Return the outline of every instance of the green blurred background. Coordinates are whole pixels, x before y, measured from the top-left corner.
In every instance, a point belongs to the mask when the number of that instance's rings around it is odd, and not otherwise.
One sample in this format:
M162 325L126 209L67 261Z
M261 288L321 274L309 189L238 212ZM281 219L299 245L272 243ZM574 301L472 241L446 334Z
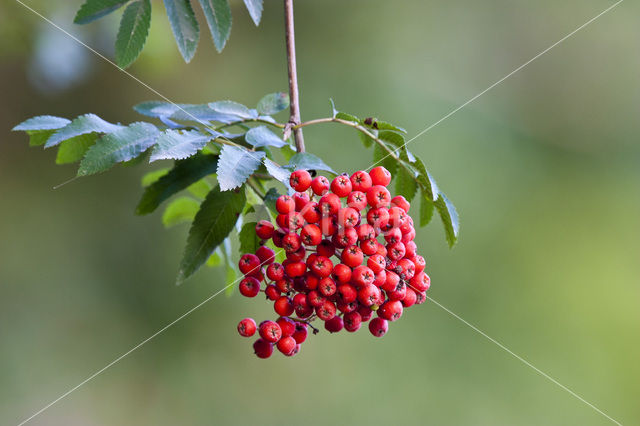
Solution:
M460 211L462 227L460 243L449 251L439 220L418 231L417 239L433 281L431 296L624 424L640 424L640 150L639 143L640 5L627 1L411 144ZM187 227L163 230L159 214L139 218L132 212L140 194L139 177L155 166L120 167L111 172L77 180L55 191L51 188L75 175L75 168L54 166L55 152L29 148L24 134L10 133L11 127L28 117L45 113L69 117L91 111L114 123L140 119L129 107L158 97L72 41L12 0L1 0L0 7L0 253L0 424L16 424L223 286L223 271L206 268L181 287L173 285ZM268 304L221 295L32 421L33 425L384 424L486 425L599 425L611 422L432 303L410 309L381 341L367 333L311 336L297 357L258 360L234 328L243 316L272 317ZM612 4L603 0L540 0L296 1L297 36L303 119L329 115L329 96L344 110L361 116L374 115L406 127L411 137ZM149 43L131 72L174 101L196 103L230 98L252 105L264 94L286 89L281 2L267 0L262 25L256 29L240 0L233 0L234 28L225 52L217 55L203 26L198 54L190 66L183 63L173 42L161 2L156 1ZM371 164L354 132L328 126L305 129L308 150L325 158L335 169L351 171ZM119 14L82 28L70 23L81 0L64 2L24 1L110 58Z

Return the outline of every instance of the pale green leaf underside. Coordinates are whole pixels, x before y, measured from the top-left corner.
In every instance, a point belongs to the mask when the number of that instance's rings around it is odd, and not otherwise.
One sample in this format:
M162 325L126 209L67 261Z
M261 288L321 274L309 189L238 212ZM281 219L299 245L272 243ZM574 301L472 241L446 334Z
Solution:
M245 141L255 147L261 147L270 146L280 148L288 144L265 126L259 126L251 129L245 134Z
M263 0L244 0L245 5L248 10L250 15L256 26L258 26L260 22L263 9Z
M203 10L207 23L209 27L214 44L219 53L222 51L230 35L232 23L231 9L227 0L199 0L201 6Z
M164 4L166 9L172 31L180 52L186 62L190 62L196 51L199 38L199 27L193 9L189 0L164 0Z
M94 114L86 114L78 117L64 127L56 131L47 141L44 148L48 148L54 146L67 139L84 134L95 132L100 133L109 133L123 128L123 126L112 124L102 119Z
M84 176L101 172L113 167L116 163L128 161L138 156L156 143L159 133L158 129L150 123L136 122L113 132L102 137L88 151L82 161L78 171L78 176Z
M201 133L197 131L179 131L169 129L164 132L158 137L157 144L150 158L151 162L163 159L183 159L193 155L205 146L208 141L212 139L212 137Z
M259 114L264 115L272 115L284 110L289 107L289 95L284 92L277 92L265 96L258 102L257 106L257 110Z
M319 170L328 171L334 174L338 174L334 170L318 157L312 154L304 152L295 154L289 161L289 165L292 170L304 169L305 170Z
M222 191L227 191L241 186L260 165L263 157L265 156L265 152L253 152L243 148L229 145L225 145L221 152L217 172L219 185Z

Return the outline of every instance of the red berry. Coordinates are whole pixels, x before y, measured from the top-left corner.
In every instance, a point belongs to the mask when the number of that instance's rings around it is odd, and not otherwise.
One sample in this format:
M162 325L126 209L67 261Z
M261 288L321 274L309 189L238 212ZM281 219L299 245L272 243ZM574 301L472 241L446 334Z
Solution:
M319 205L317 202L309 201L300 212L303 216L304 220L308 223L318 223L321 218L321 213Z
M334 303L326 299L323 304L316 308L316 313L319 319L325 321L329 320L335 316L336 312L336 307Z
M368 203L365 193L361 191L353 191L348 195L347 200L347 206L356 209L358 212L366 208Z
M278 289L281 293L288 293L292 291L293 289L293 283L291 279L288 278L284 279L277 280L275 284Z
M329 320L328 319L325 323L325 329L331 333L335 333L340 331L343 329L344 325L343 320L340 316L335 316Z
M406 291L407 287L404 282L404 281L401 280L396 287L396 288L391 291L387 292L387 297L391 300L397 300L402 301L406 295Z
M319 225L323 235L327 236L335 234L335 233L337 229L335 216L325 216L321 218Z
M402 303L398 300L391 300L386 302L381 305L377 312L380 317L390 321L394 321L400 318L403 312L403 307Z
M373 208L368 211L367 216L367 221L372 227L380 229L386 227L389 222L389 214L387 209L383 208Z
M286 253L286 255L287 259L291 262L299 262L303 260L306 254L306 252L305 248L301 246L297 251L290 253Z
M333 235L332 240L333 245L339 248L343 248L357 243L358 239L357 233L354 228L347 228L345 229L340 229L337 233Z
M277 263L272 263L267 267L266 274L269 279L273 281L281 280L284 276L284 269L281 264Z
M396 196L391 199L391 205L392 207L396 206L401 208L407 213L408 213L410 208L410 204L405 198L405 197L398 195L400 196Z
M364 223L359 225L355 228L358 236L359 241L363 241L376 238L376 235L374 227L367 223Z
M390 271L386 271L386 278L385 282L381 287L383 290L388 291L393 291L397 286L400 280L400 277L394 272Z
M390 172L386 168L379 166L372 169L369 173L373 185L379 185L387 187L391 181L392 177Z
M331 241L329 240L322 240L320 244L318 245L317 250L317 254L329 258L335 254L335 247Z
M301 276L303 276L305 272L306 268L306 266L304 262L292 262L294 263L290 263L285 266L285 271L287 275L293 278Z
M345 228L350 228L354 227L359 224L360 220L360 215L356 209L349 207L339 209L338 213L337 222L340 227Z
M412 289L409 287L407 287L405 296L402 300L402 303L404 307L409 307L415 304L417 299L416 292Z
M358 293L356 289L352 285L348 284L341 284L337 289L338 300L344 303L349 303L353 302L357 299Z
M317 246L322 240L322 233L320 229L317 225L313 224L308 224L303 227L300 236L302 240L302 243L308 246Z
M383 186L379 185L375 185L369 189L366 194L368 203L371 207L375 208L386 207L390 204L390 194L388 190Z
M312 178L308 171L304 170L297 170L290 174L290 184L293 189L298 192L303 192L307 190L311 186Z
M242 320L238 324L237 328L240 335L244 337L249 337L255 334L256 330L256 325L255 321L251 318L246 318Z
M267 299L274 301L278 299L281 295L279 289L273 284L266 287L265 292Z
M320 281L318 288L319 291L322 296L327 297L331 296L336 293L337 287L335 281L329 277L326 277L321 280Z
M385 284L386 280L386 271L384 270L379 271L381 272L376 273L376 275L373 284L377 286L377 287L381 287Z
M277 342L277 347L279 351L285 355L291 355L294 351L296 348L297 344L296 340L292 337L284 337Z
M361 315L357 311L353 311L344 314L343 319L344 327L346 331L351 332L355 332L361 327L362 321Z
M410 284L413 289L418 292L424 292L428 290L430 286L430 278L425 272L420 272L413 277L410 281Z
M355 191L360 191L365 192L373 185L372 180L370 176L367 172L361 171L356 171L350 178L352 185L352 189Z
M256 251L256 255L258 256L261 265L266 265L271 264L273 263L275 259L275 255L274 251L270 248L266 246L260 246Z
M368 284L362 287L358 292L358 299L361 304L365 306L370 307L377 303L380 297L380 292L379 288L372 284Z
M343 250L341 257L341 261L346 265L351 267L355 267L362 264L363 259L363 255L362 250L358 247L353 245L348 247Z
M291 197L294 199L295 205L295 210L299 212L302 212L310 201L310 199L309 195L305 192L297 192Z
M375 275L373 270L367 266L363 265L359 265L353 269L352 277L352 281L356 286L361 287L372 284L375 278Z
M386 320L381 318L374 318L369 324L369 329L372 335L376 337L381 337L385 335L388 330L388 324Z
M316 308L322 305L326 299L321 295L320 291L312 290L307 295L307 300L310 306Z
M239 290L242 295L246 297L255 297L259 293L260 289L260 283L255 277L249 276L241 280L239 284Z
M295 211L295 201L291 196L287 195L281 195L276 201L276 210L281 214L286 214Z
M239 268L242 273L246 275L254 274L258 272L260 268L260 260L257 255L251 254L244 254L240 259L239 264Z
M273 351L273 344L266 340L262 339L258 339L253 345L254 353L260 358L268 358L272 355Z
M352 189L352 185L349 178L346 174L342 175L336 177L332 182L330 186L332 192L339 197L346 197L350 193Z
M294 311L294 307L292 302L289 298L285 296L280 296L274 303L274 308L275 312L282 316L290 316Z
M259 333L261 338L269 342L274 343L278 341L282 336L282 331L279 325L273 321L267 320L260 323L259 328Z
M274 232L274 233L272 237L272 240L275 246L279 248L282 248L282 240L287 233L288 233L288 229L279 229Z
M266 220L262 220L257 223L255 228L257 236L262 239L270 239L272 236L274 231L274 227L272 223Z
M374 239L368 239L370 240L361 241L360 243L360 247L364 255L370 256L376 254L378 251L378 247L380 244Z
M376 254L372 254L367 260L367 266L376 274L385 269L386 265L386 261L384 257L380 255Z
M323 195L329 190L330 186L329 180L325 177L323 176L319 176L315 178L314 178L311 183L311 187L313 191L316 195L321 196Z
M351 280L352 272L351 268L344 264L340 263L340 264L335 265L331 274L334 279L335 280L342 283L346 283Z
M394 260L398 260L404 257L406 252L405 245L401 242L395 242L397 243L388 244L386 247L387 251L387 255L390 259Z
M285 226L291 230L296 230L301 228L304 226L305 222L304 218L300 212L293 211L286 214L285 222Z
M293 335L292 336L296 341L299 344L301 344L306 340L308 332L307 331L307 325L305 324L300 322L296 322L296 329Z
M327 215L335 215L338 211L341 206L341 204L339 196L333 193L327 193L320 198L319 205L322 214L326 216Z

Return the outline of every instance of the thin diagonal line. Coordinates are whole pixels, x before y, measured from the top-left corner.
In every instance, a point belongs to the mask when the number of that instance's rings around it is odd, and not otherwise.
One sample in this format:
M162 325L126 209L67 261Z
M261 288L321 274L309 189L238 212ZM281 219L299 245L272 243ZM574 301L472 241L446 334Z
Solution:
M220 294L227 289L234 285L244 277L237 279L220 290L216 292L184 313L180 316L163 327L109 363L105 366L89 376L81 382L61 395L33 414L18 424L18 426L22 426L57 403L117 363L150 341L192 313ZM263 266L267 260L258 265L252 271ZM283 252L285 250L281 250L273 255L274 257Z
M426 128L407 141L401 146L395 149L395 152L399 152L399 150L452 116L509 78L536 60L586 27L610 11L625 0L620 0L600 13L568 34L558 41L542 51L535 56L512 71L479 93L451 111L437 121L430 125ZM377 165L392 154L387 154L371 166L370 165L369 169Z
M134 75L119 66L114 62L61 27L51 20L21 1L22 0L15 0L15 1L66 35L96 55L110 64L123 73L161 98L177 108L198 123L206 127L211 127L211 123L202 120L186 110L182 107ZM254 159L258 159L253 152L254 151L247 150ZM56 188L70 182L68 181L60 185L57 185Z
M525 359L518 355L496 340L488 335L478 328L450 310L429 296L427 298L442 309L493 343L535 371L542 376L558 386L614 423L621 426L623 425L601 410L591 403L538 368L536 367Z

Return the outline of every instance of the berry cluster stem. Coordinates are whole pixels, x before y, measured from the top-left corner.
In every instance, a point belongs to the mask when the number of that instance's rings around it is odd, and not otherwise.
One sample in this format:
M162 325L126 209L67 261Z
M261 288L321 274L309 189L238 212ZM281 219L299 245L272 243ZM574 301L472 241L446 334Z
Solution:
M297 76L297 71L295 47L294 13L293 10L293 0L284 0L285 18L285 31L288 69L289 83L290 111L289 126L295 126L300 124L301 120L299 102L299 94ZM302 128L292 128L297 152L305 152L305 147Z

